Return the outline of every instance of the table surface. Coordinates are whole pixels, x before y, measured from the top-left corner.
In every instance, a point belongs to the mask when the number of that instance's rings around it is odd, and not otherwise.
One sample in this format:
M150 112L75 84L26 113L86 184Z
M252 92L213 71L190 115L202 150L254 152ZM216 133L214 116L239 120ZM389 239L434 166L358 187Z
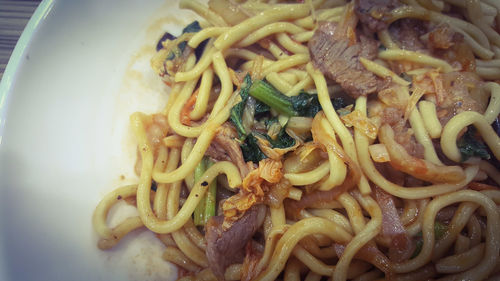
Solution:
M6 1L0 0L0 80L1 80L11 54L19 38L27 23L41 1L30 1L20 0Z

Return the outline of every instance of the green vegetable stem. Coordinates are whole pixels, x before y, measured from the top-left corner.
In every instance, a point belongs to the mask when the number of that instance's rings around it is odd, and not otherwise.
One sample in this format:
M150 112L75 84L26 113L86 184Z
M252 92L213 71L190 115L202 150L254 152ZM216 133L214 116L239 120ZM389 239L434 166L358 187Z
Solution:
M216 207L216 195L217 185L214 179L211 183L204 183L208 185L207 191L198 204L194 212L194 224L198 226L204 226L207 222L209 218L215 215ZM194 174L196 184L202 177L205 172L213 163L208 157L204 157L200 162L195 169Z

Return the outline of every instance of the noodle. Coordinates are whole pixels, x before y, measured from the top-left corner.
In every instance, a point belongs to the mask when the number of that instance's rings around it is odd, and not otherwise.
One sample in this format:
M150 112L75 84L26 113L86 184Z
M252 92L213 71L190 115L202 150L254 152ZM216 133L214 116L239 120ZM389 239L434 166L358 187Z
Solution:
M136 184L116 188L103 197L93 213L92 223L98 237L97 246L103 250L110 249L129 233L137 229L154 232L165 246L162 258L182 269L179 280L367 280L494 280L500 260L500 63L499 4L492 0L297 1L304 2L209 0L208 5L192 0L180 0L180 7L194 11L203 20L188 25L179 37L169 36L152 60L152 67L171 88L168 104L157 114L134 113L129 121L137 142ZM135 205L139 215L125 219L112 228L107 223L110 209L120 201Z

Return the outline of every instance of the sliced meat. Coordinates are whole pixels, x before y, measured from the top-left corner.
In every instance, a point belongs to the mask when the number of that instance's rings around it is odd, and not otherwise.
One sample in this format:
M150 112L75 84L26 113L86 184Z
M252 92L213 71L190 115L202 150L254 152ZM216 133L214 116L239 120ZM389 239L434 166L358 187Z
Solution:
M256 205L251 208L238 220L228 229L224 231L222 225L224 220L224 216L216 216L211 218L206 225L206 233L205 235L207 243L206 255L211 269L215 276L220 280L224 280L224 275L226 267L233 263L241 262L244 257L244 249L248 242L262 224L264 220L266 209L264 205ZM242 259L237 260L238 255Z
M417 51L426 52L426 46L423 41L419 40L421 36L428 32L427 24L423 21L416 19L401 19L390 26L389 31L391 36L402 49L413 51Z
M244 160L242 152L238 142L236 140L238 136L236 132L233 127L226 122L218 129L213 141L208 149L207 148L206 154L214 159L221 161L230 161L234 163L238 166L242 178L246 177L246 176L251 170L251 166L247 164Z
M369 59L373 59L377 56L378 42L361 35L359 42L353 42L344 32L345 28L337 28L338 24L331 22L321 22L310 41L308 46L313 63L319 69L329 78L340 84L345 91L355 98L375 92L387 86L387 82L376 76L371 72L366 70L359 61L359 57L363 57Z
M355 0L355 10L356 14L361 22L366 25L369 29L375 32L380 31L387 28L388 24L385 19L386 19L391 10L401 5L401 3L397 0Z

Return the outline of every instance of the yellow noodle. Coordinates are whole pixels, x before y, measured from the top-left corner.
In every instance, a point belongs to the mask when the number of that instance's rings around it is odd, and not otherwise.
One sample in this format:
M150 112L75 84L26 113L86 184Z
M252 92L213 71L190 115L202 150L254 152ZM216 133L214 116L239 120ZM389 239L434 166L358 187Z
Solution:
M486 172L488 176L492 179L498 184L500 185L500 174L499 170L489 163L485 161L480 161L479 166L481 170Z
M306 78L297 83L288 91L287 91L283 93L287 96L295 96L299 94L301 90L308 88L313 82L311 77L307 76Z
M287 34L283 33L280 33L276 35L276 37L277 41L287 50L292 53L298 54L302 53L307 54L309 54L309 49L305 46L292 40Z
M311 272L308 273L305 279L305 281L320 281L322 277L322 276L311 271Z
M213 12L209 9L208 10L207 6L195 0L181 0L179 4L179 7L183 9L188 9L192 10L198 14L199 15L205 18L207 21L216 26L227 26L227 24L221 16Z
M482 257L484 252L484 242L474 247L468 251L463 253L447 257L440 260L436 263L436 271L440 273L457 273L462 272L471 268L477 265Z
M435 243L434 247L434 251L432 255L433 260L436 260L440 258L445 255L446 251L451 247L456 238L460 233L473 213L478 207L477 205L470 202L466 202L460 204L452 220L449 225L448 229L440 240Z
M355 130L356 145L360 159L361 167L365 174L376 184L390 194L406 199L420 199L447 193L461 189L473 179L478 170L478 166L471 166L465 169L466 179L463 181L456 184L435 184L430 186L406 188L393 183L382 176L376 169L370 157L368 150L369 142L367 136L357 130ZM366 107L366 99L357 98L356 109L363 111Z
M271 72L266 75L266 80L278 90L281 92L287 92L292 90L292 86L286 81L280 77L277 73L278 72Z
M358 165L358 159L354 142L352 136L340 119L332 105L331 101L329 97L326 81L323 75L318 70L314 69L311 63L307 63L307 70L309 74L313 79L317 88L318 96L319 101L323 109L328 120L337 134L341 140L343 148L352 160ZM358 186L360 190L363 194L367 194L371 192L371 190L365 176L362 175Z
M418 107L420 112L423 123L427 132L431 138L439 138L441 135L442 127L437 116L435 103L423 100L418 103Z
M180 148L184 145L185 141L185 138L181 136L177 135L171 135L164 138L163 139L163 144L168 148Z
M483 115L473 111L466 111L456 115L447 123L443 129L441 140L441 146L444 153L447 157L456 162L460 162L461 156L458 148L456 144L456 140L460 131L469 125L473 125L477 128L483 139L490 148L497 159L500 159L500 139Z
M184 255L184 253L178 249L173 247L167 247L164 252L162 256L164 260L171 262L187 270L194 272L199 271L201 268L195 264Z
M466 10L468 13L469 17L473 24L482 30L489 40L492 43L500 47L500 35L490 26L484 21L484 19L479 0L465 0L466 6Z
M206 114L207 110L208 101L210 94L212 86L213 76L213 71L210 67L203 72L200 84L199 90L194 107L190 113L189 116L191 120L198 120L202 118Z
M434 67L439 69L444 72L451 72L454 70L452 66L443 60L432 57L425 54L412 51L404 50L389 49L384 51L379 52L379 58L387 60L402 60L409 61L417 63Z
M274 280L282 270L290 254L301 238L314 233L326 235L333 240L340 243L347 243L351 238L351 236L336 224L325 219L319 218L308 218L299 221L290 227L281 238L276 245L276 249L273 254L268 266L264 271L257 276L256 280Z
M202 42L207 39L212 37L216 37L225 32L230 28L228 27L207 27L194 34L192 38L188 41L188 45L192 48L196 48Z
M366 71L407 90L416 87L429 91L425 96L415 98L400 121L396 117L403 108L392 107L375 95L355 97L355 104L336 110L333 106L339 97L350 103L349 93L314 67L309 48L322 20L333 22L352 39L367 23L348 17L361 12L354 1L305 0L303 4L285 4L277 0L229 2L211 0L210 7L195 0L180 0L180 6L192 10L204 18L201 31L187 35L164 46L163 56L179 41L186 40L189 47L169 64L169 75L162 78L172 86L168 102L157 118L137 112L130 117L130 125L138 143L136 171L139 176L138 184L118 188L105 196L95 209L91 222L98 235L98 248L109 249L128 233L143 226L154 232L166 247L162 258L190 272L182 280L218 280L213 271L213 245L193 222L193 213L207 190L207 182L217 180L222 196L229 189L240 197L238 204L264 204L266 211L263 224L240 251L247 256L243 262L229 259L223 278L227 280L275 280L279 277L285 280L375 280L384 276L397 280L421 280L432 278L443 280L480 280L497 278L500 262L500 192L494 184L500 185L500 171L492 162L473 157L464 163L456 143L470 124L478 129L477 137L488 146L491 156L498 159L500 155L500 139L491 126L500 113L500 85L486 80L500 80L500 36L495 29L500 4L493 0L402 0L402 5L381 16L373 9L369 15L390 24L399 19L414 18L430 22L431 27L446 23L453 32L462 34L476 58L476 75L483 80L473 84L459 75L457 79L470 91L472 100L488 101L485 112L474 112L474 102L444 86L445 100L437 103L434 86L422 78L432 68L445 73L462 71L458 62L453 62L456 49L440 50L439 59L429 47L417 51L403 50L391 38L395 25L374 35L385 48L375 60L356 58ZM252 79L264 79L289 98L283 98L295 102L299 92L316 93L322 112L315 116L283 116L272 110L266 117L278 119L279 123L272 124L259 116L247 118L252 104L243 103L245 128L255 133L268 131L273 148L278 126L298 143L295 150L265 164L283 165L278 174L256 168L265 162L247 162L249 138L223 123L237 120L239 108L232 108L243 99L242 80L248 72ZM363 246L378 248L386 256L391 240L381 234L382 210L371 194L371 185L379 187L394 197L400 221L411 240L423 239L422 249L415 257L400 262L390 261L388 272L383 273L372 264L354 259ZM424 149L423 161L437 169L445 167L441 161L455 161L464 172L465 179L458 183L422 184L392 168L389 161L375 164L370 154L370 145L383 146L389 151L387 159L398 160L388 142L405 152L405 137ZM107 223L109 210L122 199L137 206L139 216L126 218L112 228ZM340 117L353 109L376 124L377 130L370 139L358 126L347 127ZM360 178L351 189L326 202L319 196L345 183L348 170ZM268 192L275 187L270 178L281 181L287 191L281 204L268 207ZM216 162L195 183L194 171L205 156ZM217 14L235 8L247 18L235 25L228 24L235 16ZM439 220L446 220L446 232L437 240L434 236L434 226L439 211ZM205 40L209 40L201 56L197 58L192 50ZM401 71L413 76L413 84L397 76ZM154 58L155 71L162 71L160 63L161 53ZM314 134L314 141L310 141L312 127L324 134ZM338 245L344 245L343 253L337 257ZM224 217L224 226L235 224ZM390 126L395 135L386 138ZM424 43L430 36L426 34L419 38ZM221 200L217 213L221 213L223 205ZM297 205L297 210L286 208ZM213 232L206 226L205 233Z
M382 217L382 213L377 203L369 196L362 196L359 192L353 191L356 198L365 208L370 213L371 219L362 230L359 231L347 245L337 264L333 278L334 281L346 280L348 267L352 259L358 250L375 237L381 231ZM354 227L355 231L356 233L356 227Z
M296 185L306 185L314 183L319 181L320 180L329 173L330 169L330 165L329 161L325 161L316 168L310 171L302 173L292 173L284 174L284 177L289 180L291 184Z
M264 67L263 75L265 76L270 73L273 72L279 72L289 68L307 63L310 60L308 52L307 54L298 54L290 56L287 58L274 62L268 66Z
M290 19L297 19L306 16L309 11L307 5L303 4L301 5L289 5L274 7L242 22L234 26L229 30L221 35L214 43L214 45L217 49L222 50L226 49L238 41L245 37L251 32L272 22Z
M411 111L409 120L412 128L415 134L415 137L420 144L424 147L424 158L428 161L434 164L439 165L443 165L443 164L438 157L431 139L430 138L425 127L423 119L418 109L415 108Z
M109 193L103 198L97 206L93 214L92 221L94 228L100 237L98 245L100 249L108 249L115 245L125 235L129 232L139 227L143 226L143 224L139 217L131 218L127 219L112 230L107 225L106 220L109 209L117 202L122 199L135 195L137 190L137 185L130 185L128 186L120 187Z
M285 269L284 272L284 280L287 281L301 281L300 271L301 267L302 264L296 259L291 259L287 264Z
M321 275L331 276L336 268L333 266L329 266L324 263L323 262L312 255L300 245L296 245L292 252L295 257L309 268L311 271Z
M411 83L407 81L395 74L394 72L387 68L383 66L365 58L361 57L360 56L359 60L363 65L366 69L372 72L376 75L382 78L391 77L392 81L398 84L403 86L407 86Z
M417 268L429 261L432 251L432 246L435 240L433 227L435 215L439 209L447 205L462 201L469 201L481 205L487 213L486 242L485 241L486 250L484 256L479 265L456 276L456 278L465 279L480 279L485 277L493 270L498 258L498 252L500 249L500 228L499 221L500 217L495 203L482 193L469 190L463 190L435 198L428 206L425 211L425 215L423 225L423 244L422 249L418 256L409 261L398 264L394 264L393 268L397 272L408 272Z
M288 22L274 22L262 27L250 34L242 40L235 45L238 47L245 47L255 43L263 38L268 36L272 34L285 32L295 34L301 33L307 31L302 28L292 23Z

